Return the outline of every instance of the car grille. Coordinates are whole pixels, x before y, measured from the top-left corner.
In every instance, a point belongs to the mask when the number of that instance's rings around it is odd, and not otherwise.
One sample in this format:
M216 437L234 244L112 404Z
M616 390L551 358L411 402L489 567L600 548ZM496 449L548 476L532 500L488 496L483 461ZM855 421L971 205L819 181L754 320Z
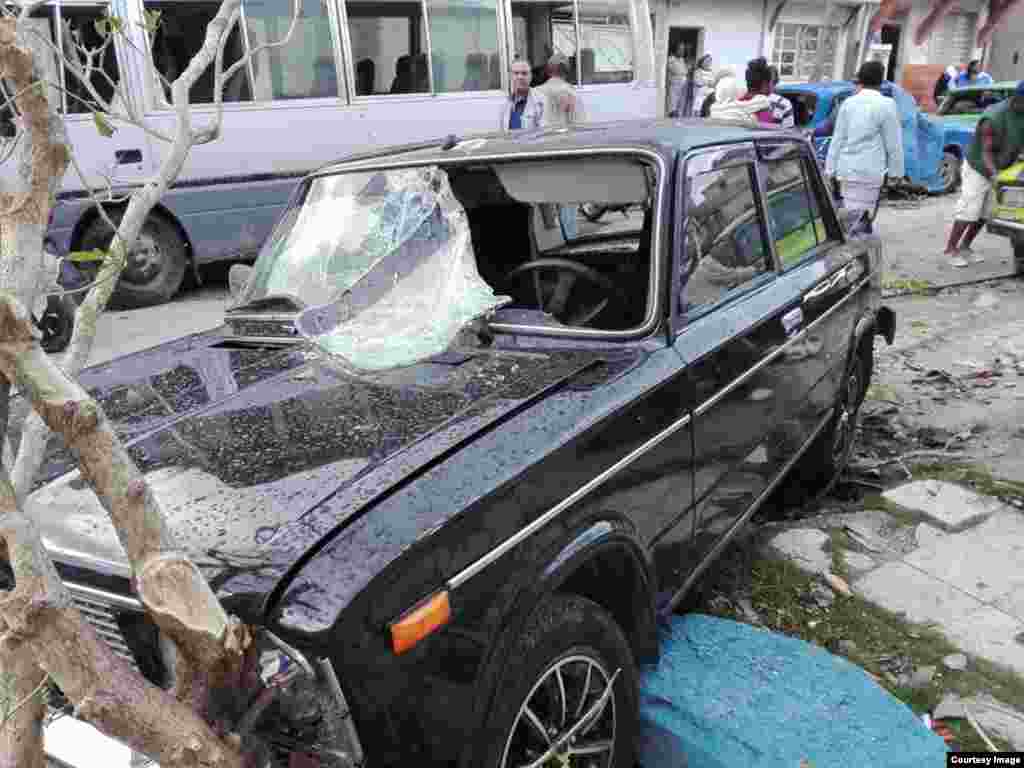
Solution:
M125 611L136 613L142 612L142 606L137 600L119 595L104 592L72 582L65 582L74 602L85 618L102 638L118 656L127 661L135 670L139 668L133 653L123 634L117 614Z

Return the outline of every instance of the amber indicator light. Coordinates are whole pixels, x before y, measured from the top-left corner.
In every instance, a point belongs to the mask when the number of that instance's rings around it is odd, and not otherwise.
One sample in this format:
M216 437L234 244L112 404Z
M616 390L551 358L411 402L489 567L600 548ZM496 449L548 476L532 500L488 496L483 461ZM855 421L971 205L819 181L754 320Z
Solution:
M409 650L426 637L450 620L451 613L448 591L443 591L430 596L390 626L394 654L399 655Z

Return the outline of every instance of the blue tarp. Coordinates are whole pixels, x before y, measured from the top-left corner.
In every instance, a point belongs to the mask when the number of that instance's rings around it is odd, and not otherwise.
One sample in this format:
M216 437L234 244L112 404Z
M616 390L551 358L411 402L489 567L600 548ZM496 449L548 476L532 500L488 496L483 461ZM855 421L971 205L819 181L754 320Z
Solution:
M816 768L883 765L887 768L915 768L945 765L946 744L904 705L876 684L861 668L816 646L777 633L706 615L671 616L670 624L662 629L660 663L642 669L639 761L642 768L779 768L797 768L803 758Z
M944 192L944 185L941 173L941 163L943 158L944 136L943 126L920 111L914 97L904 89L892 83L885 83L881 91L895 100L900 111L903 134L905 173L913 183L926 187L930 193ZM816 154L823 168L831 140L830 136L814 139Z

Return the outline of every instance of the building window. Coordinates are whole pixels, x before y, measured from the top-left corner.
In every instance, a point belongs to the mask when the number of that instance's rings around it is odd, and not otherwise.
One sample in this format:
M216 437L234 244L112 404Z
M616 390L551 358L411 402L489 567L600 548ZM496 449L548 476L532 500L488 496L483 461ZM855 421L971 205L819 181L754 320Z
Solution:
M582 84L595 84L615 82L628 82L633 79L634 53L629 0L577 0L579 5L580 57L580 75Z
M778 67L781 78L796 80L809 80L815 77L819 55L823 46L822 69L819 77L830 78L834 70L838 32L838 28L827 26L779 23L775 25L772 50L772 63Z

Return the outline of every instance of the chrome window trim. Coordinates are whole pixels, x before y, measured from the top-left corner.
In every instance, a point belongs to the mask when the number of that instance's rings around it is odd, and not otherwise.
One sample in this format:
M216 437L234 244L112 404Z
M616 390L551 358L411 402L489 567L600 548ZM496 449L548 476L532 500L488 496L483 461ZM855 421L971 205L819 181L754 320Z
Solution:
M51 558L55 560L79 567L125 578L131 578L131 569L126 563L96 556L67 548L53 545L46 541L44 536L44 547Z
M553 328L492 322L488 326L496 332L550 337L610 340L621 340L641 338L652 333L661 321L663 259L667 258L658 245L662 239L663 211L668 175L665 159L651 148L633 146L629 147L597 147L582 149L536 151L496 154L475 154L472 150L457 154L458 149L452 149L452 159L433 157L422 159L382 161L378 158L334 165L310 175L310 179L341 173L384 170L435 165L444 167L463 164L516 161L568 157L604 155L639 156L649 161L658 169L658 180L652 204L654 211L651 242L655 257L651 259L646 317L638 327L621 331L614 331L579 328Z
M464 584L574 504L691 422L692 418L701 416L760 370L799 342L811 331L816 328L853 297L870 281L870 275L863 278L849 289L846 296L804 329L699 406L693 412L679 419L641 445L484 555L464 568L446 582L447 589L453 590ZM787 464L764 493L740 520L745 521L791 467L810 443L812 436L804 445L800 452ZM814 437L823 427L819 425Z

